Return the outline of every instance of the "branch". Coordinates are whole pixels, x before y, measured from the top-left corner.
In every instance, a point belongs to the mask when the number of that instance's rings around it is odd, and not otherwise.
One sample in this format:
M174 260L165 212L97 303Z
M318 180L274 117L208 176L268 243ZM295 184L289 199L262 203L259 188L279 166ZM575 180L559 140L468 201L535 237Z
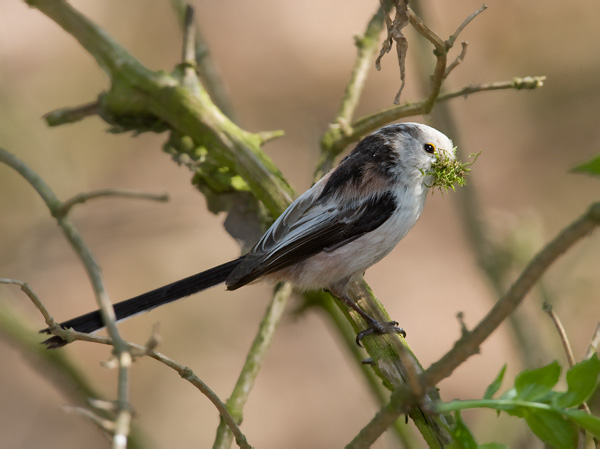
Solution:
M466 27L472 21L480 14L486 10L487 7L484 3L480 8L467 17L463 22L452 35L448 39L445 44L447 48L451 48L455 42L458 38L460 34Z
M211 156L224 165L232 168L245 180L254 196L263 203L272 216L278 216L291 202L293 191L271 159L266 156L260 147L260 137L239 128L232 122L215 106L201 85L196 93L180 86L178 80L162 71L153 72L142 65L104 31L84 17L66 2L57 0L27 0L28 4L36 8L53 20L76 39L94 58L111 79L111 90L100 97L103 118L118 124L120 120L142 127L155 127L157 122L165 123L185 136L189 136L198 144L211 149Z
M246 439L225 405L215 393L199 378L195 375L191 369L182 365L149 347L148 345L144 346L129 342L123 341L129 353L139 356L147 355L177 372L180 376L198 389L215 405L223 420L229 427L241 448L251 448ZM19 285L42 315L46 323L51 329L53 334L57 335L69 342L78 341L84 341L114 346L114 342L111 337L105 337L62 328L57 324L35 292L25 282L17 280L0 278L0 284L10 284ZM44 350L43 354L61 354L61 352ZM86 387L86 391L89 391L89 396L97 396L92 390Z
M383 380L384 386L393 392L406 387L414 382L416 376L419 380L423 369L414 355L405 339L395 334L386 334L373 337L367 337L361 341L372 360L372 367L379 377ZM393 408L405 410L416 426L430 448L442 448L451 440L448 432L449 424L445 416L425 413L417 407L410 407L416 402L412 400ZM347 295L369 315L380 322L390 321L390 317L365 281L361 279L352 281L347 285ZM336 301L340 309L350 322L357 333L365 328L365 324L357 313L340 304ZM421 387L424 407L439 402L440 398L438 391L432 388ZM410 397L416 397L411 390ZM404 398L404 393L397 393ZM408 356L410 361L406 362Z
M217 67L212 57L208 46L197 25L195 23L194 30L190 35L194 40L194 54L195 68L206 87L211 97L220 110L232 121L239 123L233 104ZM186 12L189 5L185 0L171 0L172 7L175 11L178 21L185 33L186 27Z
M113 435L113 443L115 448L125 448L127 444L127 438L130 428L131 410L128 398L128 370L131 363L131 357L124 342L121 338L115 323L114 310L105 290L98 266L88 247L84 243L80 235L67 216L59 214L63 204L54 194L48 185L32 170L13 155L0 148L0 160L15 170L33 186L42 198L73 248L79 257L87 273L92 285L98 306L104 323L114 344L114 354L118 362L118 378L117 413L115 421L115 431Z
M135 199L141 199L161 202L165 202L169 201L169 197L167 193L160 194L156 194L123 189L105 189L101 190L79 194L68 200L64 201L58 209L57 213L61 216L64 216L68 214L73 206L84 203L92 199L108 197L115 197Z
M504 319L518 307L529 291L547 269L565 252L573 245L600 225L600 202L593 204L584 214L561 232L542 250L535 256L515 282L477 326L456 342L453 348L438 361L431 365L421 377L422 388L431 388L449 375L470 356L477 353L482 342L501 324Z
M384 110L371 115L365 116L358 119L348 128L352 131L332 143L338 155L348 145L359 140L363 136L378 129L388 123L394 121L411 116L427 114L427 100L423 100L418 102L407 102L402 105ZM546 76L529 76L522 78L517 77L510 81L506 81L478 84L466 86L458 90L439 95L436 102L443 102L458 97L465 97L475 93L511 89L519 90L530 89L536 89L543 86Z
M334 160L339 154L331 144L342 134L350 132L347 128L352 120L365 84L368 72L375 57L379 41L378 40L384 25L384 11L381 7L372 17L363 36L354 38L357 49L357 58L348 83L345 90L339 110L329 129L321 139L321 155L314 174L314 179L319 179L332 168Z
M407 390L401 389L393 391L390 401L381 408L374 417L356 436L349 444L344 447L347 449L359 449L370 448L379 437L391 426L396 422L401 414L408 412L410 408L408 405L412 403L414 399L410 395ZM430 448L434 446L429 445Z
M231 414L237 424L241 423L243 418L243 410L258 374L262 366L271 343L292 291L290 283L284 283L277 286L266 312L261 321L257 334L247 355L245 363L231 395L226 404L227 409ZM231 446L232 426L223 419L218 427L213 449L221 448L225 449Z
M486 316L471 332L467 332L455 343L454 347L420 376L421 390L426 391L432 388L440 381L448 376L471 355L478 353L480 346L491 334L522 301L531 288L554 261L574 244L600 225L600 202L592 205L587 212L565 229L552 241L533 259L510 289L496 304ZM348 447L370 447L392 422L400 416L416 398L408 386L404 385L393 392L390 402L382 407L376 415ZM360 445L356 444L358 440Z
M559 317L554 311L552 306L548 303L544 302L543 306L543 310L548 314L554 325L558 333L570 367L572 367L576 364L575 358L564 327Z
M545 302L543 305L543 310L548 314L554 325L558 333L570 367L573 367L576 363L573 351L571 346L565 329L558 315L554 312L553 308L549 303ZM581 403L580 408L584 410L588 415L592 414L588 404L585 401ZM585 439L585 432L583 437Z

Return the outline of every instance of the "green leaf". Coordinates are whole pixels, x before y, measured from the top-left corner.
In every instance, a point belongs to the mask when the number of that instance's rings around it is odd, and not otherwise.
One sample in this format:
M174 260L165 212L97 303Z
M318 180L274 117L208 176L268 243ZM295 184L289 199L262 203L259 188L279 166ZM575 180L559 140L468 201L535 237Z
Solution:
M570 422L564 419L558 412L547 410L535 410L529 409L525 415L525 419L530 428L538 438L557 449L571 449L576 447L577 433L576 427Z
M508 449L508 446L503 444L497 443L486 443L478 446L478 449Z
M596 353L590 358L585 360L575 365L569 369L566 376L568 388L566 392L557 394L553 399L553 405L560 408L567 408L574 407L579 405L590 397L597 387L598 377L600 373L600 361Z
M574 173L581 173L596 176L600 176L600 153L591 159L585 162L580 164L573 167L570 171Z
M600 418L590 415L586 412L582 410L564 410L565 415L579 426L592 434L597 438L600 438Z
M453 439L452 443L448 447L451 449L477 449L478 446L473 436L468 428L462 419L461 415L458 410L455 414L455 423L452 429L451 434Z
M484 395L483 399L491 399L496 394L500 387L508 364L504 364L500 371L494 380L487 388Z
M515 387L517 395L516 399L528 401L534 401L539 399L549 393L559 380L561 367L556 360L550 364L544 367L532 370L525 370L518 375L515 381Z

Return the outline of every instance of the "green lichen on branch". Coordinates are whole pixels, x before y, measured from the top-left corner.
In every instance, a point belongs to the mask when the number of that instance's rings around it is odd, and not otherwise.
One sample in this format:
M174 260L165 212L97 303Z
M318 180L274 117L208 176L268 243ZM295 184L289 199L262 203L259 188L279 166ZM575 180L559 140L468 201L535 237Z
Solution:
M471 171L471 166L475 163L481 152L468 155L472 160L464 163L450 157L443 151L439 151L435 153L436 161L432 164L431 168L426 174L432 177L433 181L429 184L425 184L429 188L437 188L442 194L450 190L455 191L455 185L464 186L466 183L466 178ZM432 193L436 191L434 189Z

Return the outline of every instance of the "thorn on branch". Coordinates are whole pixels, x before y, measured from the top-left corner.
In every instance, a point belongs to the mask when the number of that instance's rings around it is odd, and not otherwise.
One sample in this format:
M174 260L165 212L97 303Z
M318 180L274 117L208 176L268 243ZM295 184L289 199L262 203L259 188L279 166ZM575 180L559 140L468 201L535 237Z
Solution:
M464 318L464 314L462 311L457 313L456 317L459 322L461 330L461 336L464 337L468 335L470 333L465 323Z
M285 131L281 130L274 130L272 131L264 131L257 133L259 138L261 141L261 145L263 144L282 137L285 135Z
M95 115L98 115L100 107L99 102L95 101L79 106L71 108L63 108L52 111L45 114L43 116L48 126L53 127L76 122L82 120L87 117Z
M82 407L78 407L64 406L64 411L68 413L74 413L78 414L87 418L97 425L98 427L107 432L112 434L115 429L115 423L112 421L107 419L103 419L93 412Z
M159 331L159 322L154 323L150 337L145 345L145 355L146 355L153 351L158 347L162 340Z

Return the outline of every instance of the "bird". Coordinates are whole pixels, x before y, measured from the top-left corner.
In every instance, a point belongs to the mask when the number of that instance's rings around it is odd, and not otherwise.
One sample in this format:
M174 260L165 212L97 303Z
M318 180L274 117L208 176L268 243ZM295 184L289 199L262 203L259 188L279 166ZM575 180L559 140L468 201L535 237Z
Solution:
M274 282L290 282L297 291L326 290L360 315L367 322L368 328L358 334L356 340L359 345L366 335L395 332L404 333L395 321L382 323L371 317L349 298L346 291L349 282L390 253L413 227L420 216L433 181L432 166L439 157L455 160L455 149L451 140L438 130L420 123L406 122L387 125L362 139L341 162L296 199L289 206L274 222L248 253L233 260L113 305L117 322L225 282L226 290L234 290L259 280ZM100 312L97 310L61 323L62 328L90 334L104 327ZM48 348L59 348L68 343L60 337L55 335L44 341ZM50 334L50 328L39 331Z

